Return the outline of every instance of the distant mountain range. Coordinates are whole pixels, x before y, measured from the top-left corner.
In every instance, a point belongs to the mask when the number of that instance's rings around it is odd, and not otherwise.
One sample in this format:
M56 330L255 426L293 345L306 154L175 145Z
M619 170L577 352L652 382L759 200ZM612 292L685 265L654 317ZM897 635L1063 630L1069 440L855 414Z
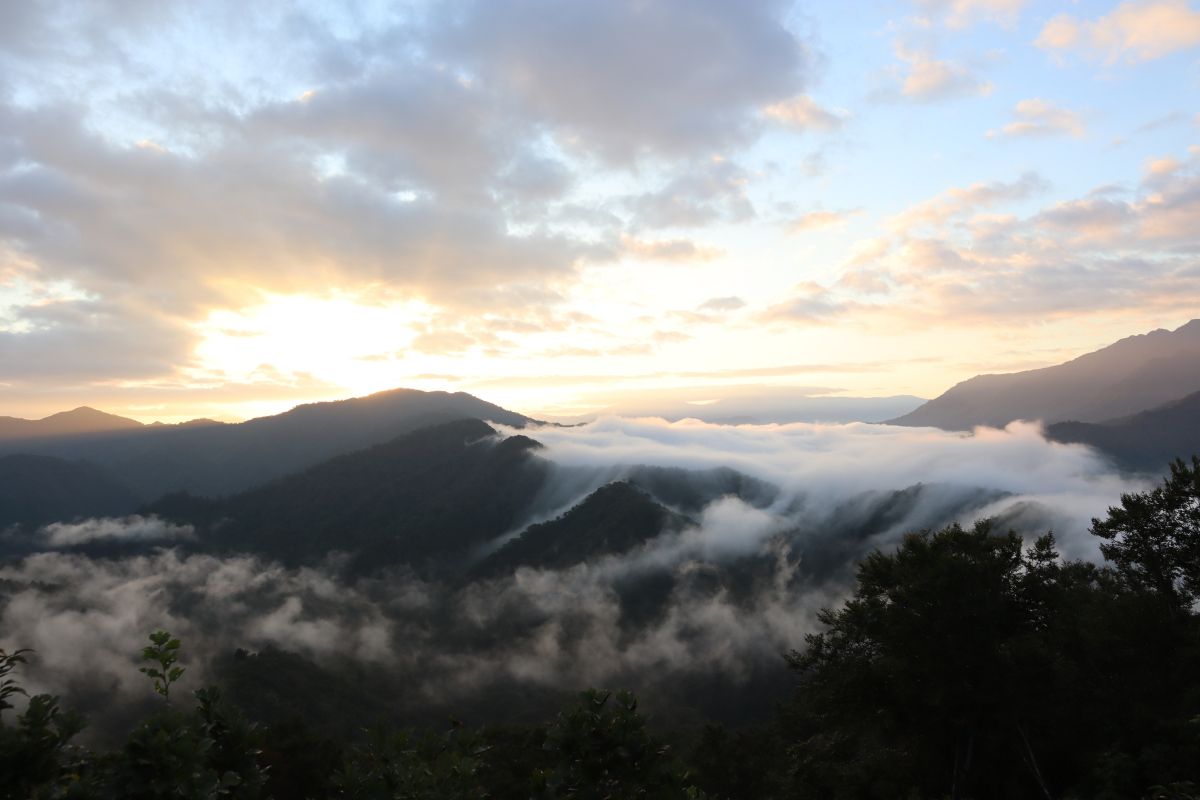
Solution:
M142 422L110 414L85 406L69 411L61 412L39 420L30 420L11 417L0 417L0 442L8 440L22 440L135 430L144 427Z
M1001 427L1014 420L1040 420L1048 424L1065 421L1100 422L1141 412L1177 400L1200 389L1200 320L1194 320L1174 331L1158 330L1142 335L1131 336L1104 348L1056 366L1007 374L978 375L957 385L909 413L892 420L891 424L936 427L951 430L967 430L979 425Z
M415 429L457 419L482 419L522 428L530 419L464 393L430 392L400 389L347 400L302 405L283 413L235 424L148 425L85 408L35 421L5 418L0 429L0 455L22 453L93 462L144 502L170 492L185 491L209 497L232 494L310 466L334 456L374 445Z
M36 421L0 417L0 529L131 513L143 507L211 532L205 545L239 549L253 530L257 549L288 561L338 549L355 551L365 563L411 563L453 556L479 562L477 548L499 548L478 566L485 571L523 566L552 566L634 545L656 531L679 526L715 498L732 494L760 507L770 503L778 490L730 469L694 471L632 465L604 479L611 486L573 508L561 504L581 498L552 497L536 441L522 437L500 438L489 422L523 429L533 420L467 394L400 389L342 401L302 405L284 413L232 425L199 420L181 425L149 425L84 407ZM1130 470L1162 471L1171 459L1200 453L1200 319L1173 330L1134 336L1057 366L1005 375L985 375L967 380L891 423L963 430L978 425L1002 426L1015 419L1042 420L1050 439L1093 446ZM560 553L562 531L571 531L572 551ZM879 408L917 398L882 398ZM531 524L524 534L504 544L503 537Z
M968 430L978 425L1001 427L1015 420L1038 420L1046 424L1048 435L1058 441L1087 443L1105 451L1126 468L1160 470L1174 457L1184 457L1200 452L1200 434L1195 423L1200 389L1200 320L1194 320L1173 331L1161 330L1125 338L1107 347L1056 366L1008 374L979 375L961 383L890 424Z

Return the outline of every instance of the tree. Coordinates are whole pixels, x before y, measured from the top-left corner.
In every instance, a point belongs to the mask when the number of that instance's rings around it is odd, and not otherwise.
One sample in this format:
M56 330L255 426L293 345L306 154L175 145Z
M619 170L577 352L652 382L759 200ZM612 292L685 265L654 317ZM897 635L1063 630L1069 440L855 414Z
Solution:
M1100 546L1103 554L1132 586L1153 592L1164 601L1173 617L1193 608L1200 597L1200 457L1193 456L1190 464L1180 459L1170 465L1170 474L1159 487L1147 492L1122 494L1120 506L1110 508L1106 520L1092 519L1092 532L1106 541Z
M1017 534L995 535L986 521L967 531L956 525L940 531L907 535L895 554L873 553L858 567L856 591L840 610L825 609L818 615L826 630L806 637L806 649L787 655L799 683L783 724L791 737L792 784L800 797L904 797L908 796L991 797L1052 797L1042 734L1046 721L1042 696L1055 681L1054 657L1046 643L1059 586L1076 578L1059 564L1052 536L1044 536L1028 549Z
M85 726L81 716L60 710L57 697L42 693L29 698L27 708L17 716L15 726L7 726L0 715L0 773L5 779L0 782L0 800L24 800L61 796L66 786L65 766L69 757L68 747L71 741ZM26 695L25 690L10 676L18 665L26 663L25 654L31 652L26 649L8 653L0 649L0 713L15 706L9 700L16 695Z
M688 774L670 754L669 748L655 740L646 729L645 720L637 710L637 700L631 693L588 690L580 694L576 703L560 714L547 732L544 748L551 762L550 766L535 773L534 796L567 800L600 800L604 798L681 798L697 798L702 795L689 783Z
M344 763L333 779L336 797L348 800L473 800L490 796L481 778L487 747L477 734L455 725L447 734L439 735L429 732L421 734L405 731L391 732L380 728L370 729L365 740L351 749Z

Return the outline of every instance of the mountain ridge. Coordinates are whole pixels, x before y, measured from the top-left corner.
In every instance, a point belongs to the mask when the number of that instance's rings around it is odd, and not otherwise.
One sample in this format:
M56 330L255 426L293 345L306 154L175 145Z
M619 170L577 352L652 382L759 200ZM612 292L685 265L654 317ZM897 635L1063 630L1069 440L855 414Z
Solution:
M26 419L9 416L0 417L0 440L23 439L64 436L140 429L146 427L139 421L98 410L89 406L81 406L67 411L59 412L40 419Z
M1069 421L1095 423L1148 410L1200 390L1200 319L1195 319L1172 331L1161 329L1126 337L1098 350L1081 355L1061 364L1013 373L978 375L957 384L912 412L887 422L895 425L936 427L951 430L968 430L978 425L1001 427L1017 419L1040 420L1048 424Z
M1109 455L1122 467L1135 470L1163 471L1172 460L1200 453L1200 391L1185 397L1136 414L1099 423L1068 421L1052 425L1047 428L1047 437L1065 443L1087 444Z
M174 426L142 426L125 430L89 432L71 436L30 437L0 441L0 454L20 452L76 460L88 460L109 470L147 501L178 490L212 497L233 494L339 455L387 441L410 430L459 419L486 419L520 429L534 420L462 392L424 392L413 389L393 389L362 397L299 405L283 413L230 424L186 424Z

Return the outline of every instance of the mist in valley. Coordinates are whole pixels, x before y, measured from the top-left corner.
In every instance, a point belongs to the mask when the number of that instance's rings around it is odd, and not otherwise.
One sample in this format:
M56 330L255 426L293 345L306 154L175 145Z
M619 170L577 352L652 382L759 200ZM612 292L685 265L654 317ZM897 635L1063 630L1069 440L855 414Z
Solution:
M389 707L416 720L448 710L480 716L521 714L519 696L548 698L589 686L627 686L643 690L653 703L736 719L763 717L771 708L759 690L781 691L789 682L781 656L817 628L816 613L843 600L859 560L874 549L892 550L905 533L987 518L1030 537L1053 530L1065 557L1099 559L1089 521L1143 482L1114 470L1106 459L1086 447L1048 442L1037 425L1023 423L966 434L865 424L727 426L691 421L610 417L576 427L543 426L518 432L543 444L534 457L546 463L545 479L518 526L471 555L478 562L533 524L564 515L603 485L627 481L675 513L676 525L629 549L555 568L522 567L477 576L466 563L458 575L432 577L400 564L367 574L347 568L351 554L331 551L309 566L286 565L255 555L206 551L202 532L152 516L61 521L22 536L27 553L0 565L0 626L8 642L37 651L29 689L61 694L76 707L102 712L145 694L133 662L146 631L165 627L185 641L192 685L218 678L236 651L282 650L328 670L355 669L394 690Z

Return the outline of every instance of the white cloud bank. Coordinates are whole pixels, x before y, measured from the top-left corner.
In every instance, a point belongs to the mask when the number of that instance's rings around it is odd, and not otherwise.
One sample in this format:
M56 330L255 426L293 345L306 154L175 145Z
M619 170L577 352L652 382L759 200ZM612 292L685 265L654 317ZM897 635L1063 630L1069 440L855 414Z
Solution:
M29 672L29 687L91 698L146 692L132 661L147 632L163 626L183 638L189 651L189 682L208 678L208 661L237 647L277 646L334 666L352 661L386 669L414 702L469 703L474 693L514 682L554 689L617 684L669 694L692 678L720 676L734 685L781 670L779 655L815 629L817 611L843 598L855 563L874 548L893 548L905 532L994 515L1030 534L1054 528L1065 556L1099 558L1088 524L1127 491L1144 488L1114 473L1099 455L1083 446L1048 443L1035 423L1014 423L1004 430L980 429L973 434L866 424L732 426L609 417L576 428L545 427L521 431L541 441L560 479L546 491L560 512L608 481L636 475L638 465L695 470L728 467L778 488L716 498L689 514L693 522L624 553L598 556L564 569L519 568L514 573L466 584L429 583L401 570L365 579L346 577L334 560L318 568L288 568L246 556L225 557L161 550L153 555L108 559L50 551L0 565L0 646L35 648L39 662ZM90 541L101 537L150 539L171 528L159 520L132 518L53 527L61 541Z
M194 528L190 525L176 525L152 515L148 516L133 515L121 518L94 518L72 523L58 522L46 526L39 532L50 547L71 547L96 541L123 542L161 542L193 538Z

